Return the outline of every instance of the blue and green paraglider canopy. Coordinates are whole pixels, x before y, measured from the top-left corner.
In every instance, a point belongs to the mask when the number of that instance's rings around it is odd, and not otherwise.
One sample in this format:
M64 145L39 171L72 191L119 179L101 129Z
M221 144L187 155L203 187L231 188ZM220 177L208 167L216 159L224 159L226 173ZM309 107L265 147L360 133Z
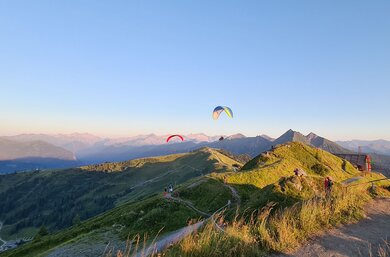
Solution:
M231 118L233 118L233 114L232 110L228 107L224 106L217 106L214 110L212 115L214 120L217 120L222 112L224 112Z

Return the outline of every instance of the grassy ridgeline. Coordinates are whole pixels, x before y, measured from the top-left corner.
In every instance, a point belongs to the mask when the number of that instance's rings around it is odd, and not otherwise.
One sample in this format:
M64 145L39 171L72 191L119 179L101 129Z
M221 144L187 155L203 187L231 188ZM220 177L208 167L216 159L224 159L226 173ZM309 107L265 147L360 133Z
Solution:
M241 173L228 173L227 181L239 191L243 202L240 210L246 210L246 213L241 213L232 220L228 214L226 221L220 218L220 222L225 224L225 233L210 224L201 231L186 238L165 252L163 256L262 256L274 252L287 252L294 249L306 241L309 237L327 229L338 225L357 221L364 216L363 206L373 195L389 195L389 181L378 182L376 192L371 192L369 181L384 178L383 175L373 172L360 180L361 186L352 186L347 188L339 182L362 175L349 163L345 165L341 159L329 153L298 143L292 143L277 148L270 152L257 157L245 165ZM325 176L331 176L335 182L331 196L325 196L323 185ZM292 171L296 168L304 169L308 175L300 178L292 175ZM227 174L212 174L217 178L221 179Z

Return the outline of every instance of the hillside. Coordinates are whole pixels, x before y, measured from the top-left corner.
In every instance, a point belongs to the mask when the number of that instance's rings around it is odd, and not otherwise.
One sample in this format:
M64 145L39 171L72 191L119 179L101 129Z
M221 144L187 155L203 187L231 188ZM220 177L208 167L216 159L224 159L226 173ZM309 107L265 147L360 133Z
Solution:
M308 238L329 228L356 221L364 217L363 206L373 196L384 194L390 196L390 182L386 180L376 182L376 189L372 191L370 181L386 178L382 175L374 172L363 177L350 163L343 164L343 160L327 152L299 143L294 142L279 146L271 151L261 154L246 164L240 172L225 174L212 174L213 177L221 179L227 175L227 183L236 189L241 201L239 214L231 215L225 213L222 229L211 224L206 226L203 230L187 237L164 252L164 256L201 256L205 255L214 256L265 256L275 252L287 252L305 243ZM331 176L335 184L330 194L326 195L324 191L324 176ZM294 168L300 168L306 172L306 176L298 177L293 174ZM354 177L359 177L359 182L348 183Z
M186 203L164 198L161 193L158 195L149 197L139 202L128 203L124 204L102 214L54 234L32 242L27 244L12 251L6 252L0 256L80 256L81 250L83 256L101 256L105 250L108 241L113 247L125 247L125 242L127 238L132 238L140 234L142 242L144 233L147 233L146 240L152 239L158 234L163 235L175 230L184 226L189 222L199 220L205 216L189 207ZM201 194L207 192L212 193L204 200L207 200L207 207L202 209L202 205L195 201L194 204L202 210L206 211L214 211L226 203L226 201L231 198L230 190L226 188L218 181L205 178L198 179L182 185L177 189L182 194L181 199L188 197L188 203L195 196L190 193Z
M139 200L164 190L169 184L178 185L190 179L214 172L233 170L233 165L242 166L240 163L212 149L205 148L191 153L140 159L118 163L106 163L98 165L85 166L80 168L54 171L38 171L29 173L13 174L0 176L0 221L4 221L4 226L1 232L1 237L6 240L15 236L33 235L41 225L45 224L50 231L56 231L70 226L76 222L87 219L121 204L126 202Z
M94 256L101 254L109 241L115 249L125 249L124 239L130 234L130 238L137 234L148 233L152 239L159 229L164 227L163 234L185 226L190 219L204 217L197 210L207 213L211 213L225 204L227 200L233 200L234 207L225 213L228 224L233 221L230 217L234 217L235 207L239 205L239 216L259 210L271 202L275 204L275 209L290 208L297 203L323 196L323 184L324 176L332 176L335 182L335 194L343 193L341 181L361 175L350 163L343 164L343 160L327 152L298 143L289 143L262 154L250 161L238 172L231 171L214 173L192 179L178 186L177 190L180 201L165 198L160 194L156 196L148 197L136 203L127 203L116 207L112 210L55 234L29 244L7 253L3 256L26 256L33 251L37 256L55 255L64 256L80 256L80 252ZM143 167L151 164L141 159L116 166L112 164L103 164L99 167L91 166L82 168L89 170L110 170L109 175L124 173L122 167ZM208 148L200 150L203 154L208 153L209 158L222 167L232 167L236 162L220 152ZM185 248L190 252L183 252L184 245L180 243L167 252L167 256L203 256L190 254L205 246L194 241L191 248ZM227 234L221 238L226 239L226 244L213 246L204 250L210 251L227 252L220 247L229 246L229 242L236 242ZM244 226L242 222L236 227L226 228L240 238L245 235L251 237L248 231L240 230ZM296 168L302 168L308 176L300 178L294 176L292 171ZM373 173L363 178L360 182L364 182L384 177L379 174ZM248 243L251 250L264 251L262 246L255 246ZM378 183L381 191L386 192L386 183ZM221 236L220 232L208 232L208 225L204 230L211 235ZM243 251L240 244L234 244L238 247L235 251ZM167 163L175 156L164 157ZM200 231L198 237L203 238L204 234ZM345 223L349 220L350 216L345 216ZM347 205L341 208L350 208L354 207ZM237 192L235 196L230 188ZM211 239L209 243L218 242ZM356 203L351 200L350 204ZM336 215L337 219L342 217Z
M227 179L228 183L234 185L244 198L252 199L247 204L254 206L260 206L259 202L270 200L263 196L269 194L264 192L269 190L271 184L273 189L279 189L274 185L283 177L289 177L294 175L293 171L297 168L303 170L311 177L315 180L321 179L325 176L331 176L335 181L339 182L360 174L350 163L347 163L344 171L343 166L343 160L326 151L314 148L301 143L293 142L277 147L271 151L263 153L244 165L242 172L230 174ZM317 185L318 191L322 186L322 180ZM254 203L249 204L253 199ZM290 199L290 197L286 197L286 200Z

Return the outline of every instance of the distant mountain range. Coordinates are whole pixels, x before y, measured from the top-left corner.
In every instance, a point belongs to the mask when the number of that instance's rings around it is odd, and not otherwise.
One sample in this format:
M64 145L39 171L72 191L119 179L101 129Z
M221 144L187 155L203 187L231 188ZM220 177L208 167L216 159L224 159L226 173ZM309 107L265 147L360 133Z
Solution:
M219 140L221 136L209 136L203 133L184 135L185 141L172 141L166 144L166 139L168 135L158 135L152 134L113 139L109 138L103 138L85 133L63 134L54 135L38 134L27 134L5 137L0 138L0 160L7 161L0 164L0 173L39 168L72 167L83 164L90 164L115 161L121 161L138 158L189 152L204 147L220 148L236 154L245 154L253 157L264 151L269 150L273 146L289 142L301 142L334 153L349 153L353 152L336 143L315 134L311 133L306 136L297 131L289 130L276 139L264 135L253 137L247 137L241 134L236 134L228 136L223 136L224 140ZM26 166L26 158L31 162ZM46 165L38 165L40 161ZM30 158L34 158L33 162ZM15 149L11 151L8 149Z
M390 141L382 140L366 141L368 140L353 140L349 141L337 141L337 144L341 145L341 146L351 150L357 152L359 151L359 147L361 147L361 151L364 152L369 153L373 153L385 155L390 155Z
M57 168L72 167L80 164L76 159L73 153L65 149L43 141L25 141L27 142L8 140L10 139L0 138L0 173L7 173L15 171L31 170L47 168Z
M81 151L88 148L97 143L104 141L105 139L86 133L73 133L71 134L58 134L54 135L40 134L23 134L14 136L2 137L5 139L20 142L42 141L65 149L71 152L76 154Z
M0 161L17 159L26 158L49 158L65 160L76 160L76 159L72 152L66 150L62 148L43 141L33 141L21 142L0 138Z

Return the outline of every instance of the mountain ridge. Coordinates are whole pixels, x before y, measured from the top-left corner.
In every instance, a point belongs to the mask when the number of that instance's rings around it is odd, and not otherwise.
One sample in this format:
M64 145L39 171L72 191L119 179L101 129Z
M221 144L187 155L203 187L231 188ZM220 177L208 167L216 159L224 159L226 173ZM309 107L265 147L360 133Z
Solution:
M379 140L358 140L340 141L336 141L338 144L350 150L358 152L360 147L363 152L381 154L390 156L390 141L381 139L377 139Z
M289 142L298 142L313 146L327 151L331 153L353 153L353 152L340 146L336 143L323 137L319 136L315 133L311 132L307 135L306 136L299 132L290 129L272 142L276 145L281 144L283 144Z
M345 149L333 142L310 132L307 136L290 129L279 137L275 139L265 136L248 137L239 133L228 136L224 136L224 140L219 140L221 136L209 136L203 133L195 133L184 136L184 142L179 142L173 141L167 144L166 139L167 135L146 134L132 137L112 139L106 138L105 139L88 134L82 133L75 133L68 135L55 135L53 136L41 134L27 134L16 136L17 140L22 141L33 139L45 139L58 145L73 152L79 161L85 164L90 164L111 161L124 161L130 159L172 154L190 152L205 146L224 149L238 155L243 154L249 155L253 157L264 151L271 149L274 145L283 144L289 142L299 142L314 146L328 151L334 153L351 153L352 151Z

